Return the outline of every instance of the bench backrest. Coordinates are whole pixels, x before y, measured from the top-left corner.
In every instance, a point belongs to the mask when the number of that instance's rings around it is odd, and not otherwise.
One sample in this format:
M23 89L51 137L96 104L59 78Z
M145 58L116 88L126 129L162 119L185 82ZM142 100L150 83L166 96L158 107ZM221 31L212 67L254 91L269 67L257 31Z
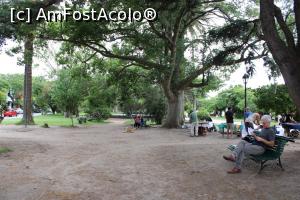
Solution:
M278 157L279 156L280 156L284 150L284 147L288 141L279 137L276 137L275 142L275 146L273 148L275 151Z

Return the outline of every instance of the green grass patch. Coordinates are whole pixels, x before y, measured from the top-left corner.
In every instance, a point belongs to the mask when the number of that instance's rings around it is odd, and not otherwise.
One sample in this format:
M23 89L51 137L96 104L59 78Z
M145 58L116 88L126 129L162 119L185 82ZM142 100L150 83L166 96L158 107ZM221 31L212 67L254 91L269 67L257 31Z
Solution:
M0 154L5 153L13 151L12 150L6 147L0 147Z
M41 126L45 124L46 123L50 126L48 127L55 126L71 127L72 123L70 118L66 118L62 115L42 115L40 116L35 116L34 119L35 124ZM23 124L21 119L20 118L8 119L7 118L2 121L2 124L7 125L19 125ZM93 125L98 124L109 123L101 119L101 121L87 121L87 123L81 125ZM79 124L77 118L74 118L74 126L80 125Z

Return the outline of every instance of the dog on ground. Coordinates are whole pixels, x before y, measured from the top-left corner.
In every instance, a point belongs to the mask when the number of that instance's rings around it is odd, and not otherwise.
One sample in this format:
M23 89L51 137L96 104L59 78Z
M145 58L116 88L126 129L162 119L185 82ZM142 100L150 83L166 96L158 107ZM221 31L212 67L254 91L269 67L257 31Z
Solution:
M136 129L130 126L128 128L127 126L123 132L124 133L133 133Z

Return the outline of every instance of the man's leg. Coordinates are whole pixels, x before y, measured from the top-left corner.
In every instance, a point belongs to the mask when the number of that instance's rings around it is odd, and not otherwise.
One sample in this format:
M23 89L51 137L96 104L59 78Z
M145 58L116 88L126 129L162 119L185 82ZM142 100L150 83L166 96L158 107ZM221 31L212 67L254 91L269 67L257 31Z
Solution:
M238 149L239 154L236 158L235 167L241 169L241 167L243 160L246 154L247 155L259 155L263 153L264 153L265 149L261 146L257 145L254 145L245 141L244 144L244 145L240 151Z
M227 126L227 137L228 139L231 134L232 136L232 130L233 132L232 128L232 124L230 123L228 123Z
M229 138L229 131L230 127L229 123L227 123L227 138Z
M235 167L239 169L241 169L241 165L244 158L244 152L245 146L249 145L250 144L250 145L252 144L248 142L244 140L242 140L238 143L237 147L233 153L233 154L235 158Z
M264 153L265 151L265 150L262 146L256 145L254 145L250 143L246 145L245 146L244 151L245 155L260 155Z
M198 129L199 131L198 124L198 123L195 123L195 136L199 136Z
M235 149L232 153L232 155L228 156L224 156L222 157L226 160L237 162L235 161L239 160L239 158L246 144L248 144L248 142L244 140L241 140L237 145Z
M191 129L190 136L193 137L194 136L194 132L195 124L193 123L191 123Z

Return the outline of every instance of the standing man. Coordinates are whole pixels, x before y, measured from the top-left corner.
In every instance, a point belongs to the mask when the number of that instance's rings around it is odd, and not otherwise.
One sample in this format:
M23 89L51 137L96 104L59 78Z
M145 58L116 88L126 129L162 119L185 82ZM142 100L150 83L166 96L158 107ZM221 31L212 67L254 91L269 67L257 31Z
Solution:
M191 130L191 135L190 135L191 137L198 136L198 123L197 112L196 110L192 110L194 111L190 114Z
M227 125L227 137L228 139L230 134L232 137L233 131L234 122L233 119L233 112L231 107L228 107L228 109L226 113L225 114L226 121Z

